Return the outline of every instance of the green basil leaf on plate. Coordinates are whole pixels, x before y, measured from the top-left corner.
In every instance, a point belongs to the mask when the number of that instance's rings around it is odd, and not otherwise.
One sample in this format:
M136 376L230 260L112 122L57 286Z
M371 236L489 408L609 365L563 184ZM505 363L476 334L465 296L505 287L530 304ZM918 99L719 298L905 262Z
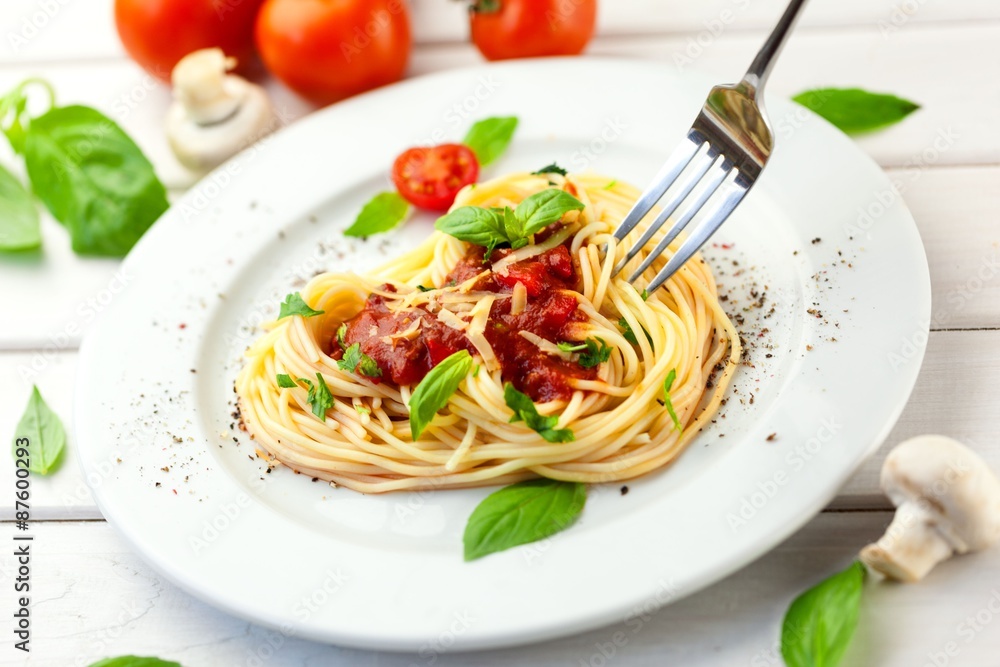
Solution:
M781 640L781 652L787 667L837 667L849 645L858 622L861 597L867 570L862 563L855 561L846 569L830 577L801 594L793 601L784 618Z
M285 301L280 305L278 320L282 319L289 316L295 315L299 315L306 318L324 314L325 311L316 310L312 308L305 302L300 293L296 292L286 296Z
M546 479L536 479L517 483L503 488L487 496L475 509L469 519L464 534L464 557L467 562L493 553L546 538L567 528L575 521L583 509L586 501L586 488L584 484Z
M857 88L823 88L805 91L791 98L796 102L813 111L846 133L853 134L868 132L897 123L914 111L920 108L917 103L889 94L873 93Z
M467 350L461 350L444 359L432 369L416 387L412 394L409 402L411 434L414 441L418 440L421 434L430 423L439 410L446 406L450 398L470 371L473 363L472 357Z
M52 109L31 121L24 138L24 157L33 190L54 216L70 233L73 250L80 255L124 256L168 207L165 189L154 173L152 166L135 143L111 120L96 110L81 105Z
M60 418L47 406L36 385L15 431L12 446L12 451L25 447L28 451L28 469L35 474L46 475L55 470L61 462L66 444L66 433ZM24 438L28 440L27 444L24 443Z
M501 156L508 146L518 125L518 118L513 116L488 118L474 124L468 132L462 142L474 152L481 166L485 166L491 163Z
M24 251L38 249L42 242L39 213L31 194L25 189L19 180L0 165L0 251Z
M279 388L295 388L299 385L287 374L277 374L276 376L277 384Z
M91 664L89 667L182 667L180 663L171 661L167 661L154 657L142 657L129 655L104 659Z
M366 237L391 230L404 221L410 211L410 205L403 197L396 192L385 191L376 195L368 202L364 206L352 225L344 231L345 236L356 237Z

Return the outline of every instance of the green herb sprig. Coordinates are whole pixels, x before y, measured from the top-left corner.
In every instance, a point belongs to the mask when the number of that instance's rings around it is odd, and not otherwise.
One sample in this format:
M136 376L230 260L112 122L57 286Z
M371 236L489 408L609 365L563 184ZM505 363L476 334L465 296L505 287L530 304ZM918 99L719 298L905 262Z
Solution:
M551 224L560 220L564 214L576 210L583 210L584 204L568 193L560 189L550 188L527 197L514 209L483 208L474 206L463 206L439 218L435 224L435 228L460 240L485 247L487 258L498 244L507 243L513 250L529 244L529 237Z
M524 421L527 426L541 435L547 442L554 443L570 442L576 439L571 429L554 429L559 419L555 416L543 416L539 414L533 401L525 394L519 391L510 383L506 383L504 387L504 396L506 405L515 412L509 423Z

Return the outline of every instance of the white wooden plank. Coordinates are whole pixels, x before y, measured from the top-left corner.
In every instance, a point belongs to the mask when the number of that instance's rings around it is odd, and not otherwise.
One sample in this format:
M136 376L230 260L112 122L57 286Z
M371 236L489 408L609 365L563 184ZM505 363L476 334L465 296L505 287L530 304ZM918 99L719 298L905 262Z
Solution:
M942 331L931 334L925 362L910 402L882 449L855 474L832 504L834 508L884 508L892 506L879 490L878 477L881 464L889 448L906 438L925 433L943 433L964 441L978 451L1000 474L1000 443L995 435L995 420L1000 411L1000 397L992 385L1000 373L1000 331ZM0 439L10 437L34 381L69 428L71 422L76 353L61 353L47 363L35 353L0 353L0 404L13 407L0 413ZM33 477L33 513L37 519L100 518L100 513L94 505L76 462L70 433L68 458L60 470L47 478ZM14 468L10 457L0 456L0 488L12 488ZM14 499L0 496L0 518L11 518Z
M1000 167L978 168L957 167L931 170L916 168L889 171L889 175L912 212L920 230L931 270L933 297L933 315L931 325L935 329L989 327L1000 327L1000 187ZM892 193L874 193L874 201Z
M371 667L535 665L616 665L636 667L682 664L694 667L726 665L781 666L775 650L782 615L795 594L848 563L861 546L880 535L891 516L887 512L822 514L773 552L716 585L658 611L639 612L621 623L577 636L533 646L474 654L425 651L419 654L393 654L340 649L263 629L215 610L184 593L149 569L105 522L41 524L33 527L33 650L24 662L5 645L2 664L61 667L119 654L158 655L189 667L251 664ZM912 667L927 664L928 656L950 650L949 667L992 665L1000 648L1000 633L995 630L1000 594L990 583L1000 581L1000 559L996 549L960 558L941 564L921 585L892 585L871 578L866 586L859 628L842 666ZM13 558L5 549L0 560L4 572L12 572ZM442 628L442 643L447 645L449 628Z
M113 23L112 0L88 0L82 3L63 0L4 0L0 16L0 63L66 61L120 57L124 55ZM695 3L682 0L616 0L599 3L598 33L604 36L665 33L716 33L722 30L764 30L772 26L786 4L784 0L708 0ZM1000 18L992 0L955 0L951 2L901 1L890 3L872 3L867 0L843 0L837 3L814 3L805 10L799 29L809 29L816 26L874 28L887 36L922 25L944 22L989 20ZM433 43L465 41L468 33L466 11L461 3L432 0L418 0L413 3L413 35L417 43Z
M1000 331L949 331L931 333L925 359L912 396L898 423L881 449L849 481L834 503L833 507L885 507L891 505L877 490L881 466L890 448L907 438L928 433L937 433L956 438L974 448L1000 476L1000 440L997 436L996 419L1000 412L1000 394L996 390L996 380L1000 375ZM859 383L864 381L863 370L859 368ZM900 341L902 358L904 342Z

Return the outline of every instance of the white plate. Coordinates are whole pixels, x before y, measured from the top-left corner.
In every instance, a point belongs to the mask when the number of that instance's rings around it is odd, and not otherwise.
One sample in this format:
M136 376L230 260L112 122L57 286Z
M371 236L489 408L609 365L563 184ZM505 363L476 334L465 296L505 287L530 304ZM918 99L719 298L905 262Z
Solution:
M487 173L539 167L555 160L573 172L589 168L643 185L689 125L711 83L673 74L664 65L621 60L573 59L519 62L454 71L402 83L314 114L217 171L176 204L129 255L122 270L130 282L88 336L81 351L76 430L82 464L103 513L154 567L192 594L237 615L293 634L350 646L399 650L476 649L532 642L619 621L702 588L763 554L817 513L888 433L910 394L920 363L929 320L930 290L925 257L915 225L898 197L878 198L892 187L878 167L841 133L784 99L769 99L778 149L757 187L718 235L708 255L753 347L720 418L670 468L630 484L627 496L614 487L593 487L581 522L551 539L464 564L460 540L467 516L489 489L368 496L329 487L281 468L265 475L250 441L231 432L234 372L257 324L273 315L281 298L319 270L364 270L411 246L431 232L431 216L416 218L399 231L361 243L340 235L364 200L386 185L386 173L396 153L414 144L460 139L473 119L515 113L522 122L509 153ZM747 309L755 285L766 290L765 308Z

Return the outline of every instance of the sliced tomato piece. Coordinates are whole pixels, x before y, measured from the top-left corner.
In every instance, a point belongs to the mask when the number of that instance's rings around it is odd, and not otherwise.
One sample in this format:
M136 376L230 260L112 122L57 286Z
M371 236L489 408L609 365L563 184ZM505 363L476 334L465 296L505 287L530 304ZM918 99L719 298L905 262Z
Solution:
M399 193L415 206L425 209L443 211L449 208L461 188L476 181L479 171L479 164L472 150L462 144L443 144L432 147L420 147L408 149L396 158L392 171L392 179Z

